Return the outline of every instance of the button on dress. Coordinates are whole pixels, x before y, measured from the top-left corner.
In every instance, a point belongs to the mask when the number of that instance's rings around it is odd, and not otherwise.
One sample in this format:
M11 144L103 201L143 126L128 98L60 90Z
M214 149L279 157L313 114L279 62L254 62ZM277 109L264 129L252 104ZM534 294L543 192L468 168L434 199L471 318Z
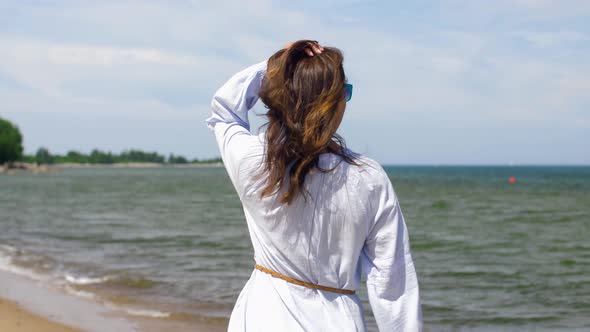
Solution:
M396 194L387 174L377 162L365 156L346 150L356 156L359 166L349 164L340 157L329 152L319 156L319 166L324 169L335 168L327 174L314 169L307 175L304 185L310 195L306 199L300 193L289 205L278 202L284 187L274 196L261 198L262 179L256 177L264 160L265 138L263 133L258 135L250 132L248 112L259 99L258 93L266 72L267 60L242 70L229 79L215 94L211 103L212 113L206 120L207 127L214 133L224 165L241 201L249 234L253 245L255 262L284 275L310 283L342 289L358 290L364 275L370 304L380 331L421 331L422 324L419 287L411 253L408 232ZM366 331L362 304L357 294L349 295L308 288L294 284L254 269L239 295L231 315L228 328L229 332L300 331Z

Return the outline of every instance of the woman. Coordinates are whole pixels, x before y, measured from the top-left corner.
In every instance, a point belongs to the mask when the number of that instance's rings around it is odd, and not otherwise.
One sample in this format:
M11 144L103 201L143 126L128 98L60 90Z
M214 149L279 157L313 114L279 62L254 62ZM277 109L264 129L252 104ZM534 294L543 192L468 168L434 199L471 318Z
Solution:
M342 65L343 57L339 49L323 47L314 41L302 40L288 45L265 61L242 70L227 81L215 94L212 101L212 114L205 122L215 134L225 167L242 203L254 251L255 269L236 301L227 331L366 331L361 302L356 294L362 275L366 276L369 300L380 331L417 331L421 329L421 311L417 278L411 255L407 230L393 187L386 173L377 162L348 150L337 132L353 87L347 83ZM251 134L247 113L260 98L267 108L267 130L259 135Z

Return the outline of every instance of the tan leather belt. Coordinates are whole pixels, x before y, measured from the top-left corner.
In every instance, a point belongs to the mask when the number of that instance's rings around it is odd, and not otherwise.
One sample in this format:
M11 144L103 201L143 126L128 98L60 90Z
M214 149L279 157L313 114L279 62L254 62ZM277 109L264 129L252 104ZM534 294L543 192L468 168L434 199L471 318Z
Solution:
M256 263L255 268L272 276L286 281L290 283L296 284L304 287L326 291L338 293L352 295L350 294L355 294L355 290L342 289L325 286L309 283L289 277L281 274L270 269L264 267Z

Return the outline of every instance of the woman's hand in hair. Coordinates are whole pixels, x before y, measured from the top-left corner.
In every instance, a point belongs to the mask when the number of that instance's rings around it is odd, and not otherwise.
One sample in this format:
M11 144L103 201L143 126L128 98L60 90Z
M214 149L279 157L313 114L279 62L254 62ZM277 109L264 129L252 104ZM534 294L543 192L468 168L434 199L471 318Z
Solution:
M305 49L306 52L308 56L314 56L314 54L321 54L324 49L317 41L310 41ZM289 42L291 43L286 44L284 48L285 49L286 49L290 48L293 44L293 42Z

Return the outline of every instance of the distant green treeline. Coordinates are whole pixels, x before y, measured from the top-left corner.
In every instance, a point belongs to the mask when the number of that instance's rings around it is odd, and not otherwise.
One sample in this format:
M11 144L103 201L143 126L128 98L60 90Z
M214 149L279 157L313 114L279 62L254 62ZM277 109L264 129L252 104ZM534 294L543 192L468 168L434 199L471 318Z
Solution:
M150 163L165 163L176 164L199 163L214 163L221 162L221 158L205 159L194 159L190 160L182 156L171 154L167 157L154 152L146 152L139 150L130 150L124 151L119 154L109 152L105 152L97 149L92 150L90 154L86 154L76 151L69 151L66 155L52 154L47 148L39 148L35 155L24 155L19 159L25 162L43 164L76 163L104 164L127 163L139 163L143 162Z

